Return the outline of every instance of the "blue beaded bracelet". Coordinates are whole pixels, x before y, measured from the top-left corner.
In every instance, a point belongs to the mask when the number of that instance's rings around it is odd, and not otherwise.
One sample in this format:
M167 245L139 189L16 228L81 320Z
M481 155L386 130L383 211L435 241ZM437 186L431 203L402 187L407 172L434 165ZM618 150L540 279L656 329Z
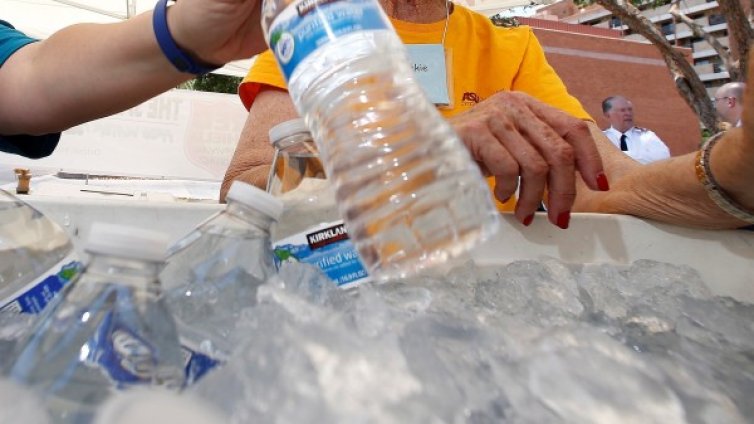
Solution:
M160 0L156 5L153 14L153 27L157 41L163 53L173 66L181 72L189 73L197 75L205 74L219 68L218 66L199 63L193 59L176 45L168 27L167 18L167 4L168 0Z

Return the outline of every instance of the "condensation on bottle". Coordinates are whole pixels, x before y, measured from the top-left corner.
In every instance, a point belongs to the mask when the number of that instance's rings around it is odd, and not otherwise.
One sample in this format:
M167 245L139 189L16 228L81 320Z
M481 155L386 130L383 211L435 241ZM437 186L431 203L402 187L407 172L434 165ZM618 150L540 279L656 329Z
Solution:
M233 332L243 310L256 304L256 289L276 273L270 240L270 227L280 216L283 207L281 202L264 191L243 182L235 181L228 192L226 208L207 219L170 248L166 266L160 273L160 278L167 290L166 298L168 305L176 320L185 358L186 384L192 384L212 369L224 362L233 350Z
M284 210L280 220L272 229L273 248L277 265L287 262L303 262L319 267L323 273L341 288L351 288L370 279L351 240L337 209L333 187L327 178L315 144L303 119L295 119L275 125L268 133L275 152L267 184L267 192L279 198L284 203Z
M183 360L174 321L163 300L161 286L157 277L164 261L168 238L161 233L118 225L94 223L84 249L92 256L82 274L65 288L43 312L32 332L18 344L8 374L11 378L32 388L43 397L47 409L55 423L77 423L90 421L99 405L109 397L113 390L155 385L177 390L184 384Z
M407 275L465 252L498 230L498 215L479 169L449 124L442 118L414 80L405 49L376 0L264 0L261 21L268 42L287 81L292 101L314 136L328 176L334 185L338 207L363 261L372 276L382 279Z
M65 285L79 273L82 267L71 241L64 229L40 212L11 194L0 189L0 313L39 313Z

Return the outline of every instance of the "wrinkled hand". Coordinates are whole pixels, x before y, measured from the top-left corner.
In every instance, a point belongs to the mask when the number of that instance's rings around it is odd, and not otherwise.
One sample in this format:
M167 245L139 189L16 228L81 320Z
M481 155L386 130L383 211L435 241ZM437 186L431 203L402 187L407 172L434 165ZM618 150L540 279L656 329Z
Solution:
M576 169L590 189L606 191L609 187L598 150L585 122L544 104L530 96L517 92L500 92L450 120L455 129L485 174L495 176L495 196L503 202L512 196L520 182L520 191L515 213L518 220L526 225L530 224L546 189L548 200L548 217L550 222L564 229L568 227L571 209L576 195Z
M168 8L168 23L171 33L179 46L197 58L207 63L221 65L233 60L248 58L266 49L260 21L261 0L181 0Z

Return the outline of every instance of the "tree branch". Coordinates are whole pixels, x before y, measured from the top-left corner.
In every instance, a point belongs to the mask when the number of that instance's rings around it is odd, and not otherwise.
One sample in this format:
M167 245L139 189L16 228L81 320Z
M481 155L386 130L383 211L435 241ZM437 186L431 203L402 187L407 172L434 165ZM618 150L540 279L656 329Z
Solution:
M594 0L599 4L616 16L632 30L646 38L658 48L672 75L681 95L689 106L695 111L704 126L714 131L718 130L719 124L715 109L704 86L694 68L682 54L670 44L666 38L649 19L641 15L639 10L628 2L619 5L617 0ZM683 80L685 88L681 88L679 80Z
M739 63L739 77L747 74L747 59L751 41L754 36L754 30L748 20L741 4L739 0L718 0L719 7L721 12L726 18L728 29L728 35L731 47L731 54L732 60Z
M707 41L720 57L729 73L731 80L739 80L739 62L732 60L728 47L719 42L717 37L704 30L702 25L698 24L681 12L679 5L679 0L674 0L669 12L673 16L683 23L688 26L694 35Z

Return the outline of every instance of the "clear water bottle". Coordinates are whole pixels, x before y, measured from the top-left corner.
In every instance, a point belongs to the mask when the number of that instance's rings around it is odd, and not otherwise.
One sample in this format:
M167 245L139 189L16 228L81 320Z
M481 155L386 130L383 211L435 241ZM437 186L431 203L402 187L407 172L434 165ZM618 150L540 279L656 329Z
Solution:
M267 192L279 198L284 203L284 211L279 222L272 229L273 248L277 265L287 261L304 262L318 267L341 288L349 288L368 280L368 275L338 213L333 186L327 179L315 144L307 127L301 118L278 124L269 131L269 138L275 150L274 157L267 184Z
M299 0L263 0L262 23L268 42L288 83L289 92L298 111L312 131L329 178L335 184L338 207L363 261L373 277L403 276L466 251L498 229L498 216L480 172L456 134L425 97L409 67L406 50L376 0L323 1Z
M9 193L0 189L0 312L39 313L63 287L80 272L81 266L69 237L61 227L38 211Z
M115 225L94 223L85 250L92 255L84 272L59 295L43 313L32 333L17 349L16 358L9 370L10 377L31 387L43 396L55 423L77 423L90 421L97 406L105 400L113 390L142 385L157 385L177 389L183 384L183 363L174 322L162 298L162 291L157 275L162 266L167 246L167 236L150 231Z
M186 361L186 383L191 384L225 359L232 349L232 333L242 310L256 304L256 288L276 273L270 242L270 225L279 218L282 211L282 203L262 190L237 180L228 191L226 208L208 219L172 247L165 267L159 275L167 290L167 302L177 322Z

